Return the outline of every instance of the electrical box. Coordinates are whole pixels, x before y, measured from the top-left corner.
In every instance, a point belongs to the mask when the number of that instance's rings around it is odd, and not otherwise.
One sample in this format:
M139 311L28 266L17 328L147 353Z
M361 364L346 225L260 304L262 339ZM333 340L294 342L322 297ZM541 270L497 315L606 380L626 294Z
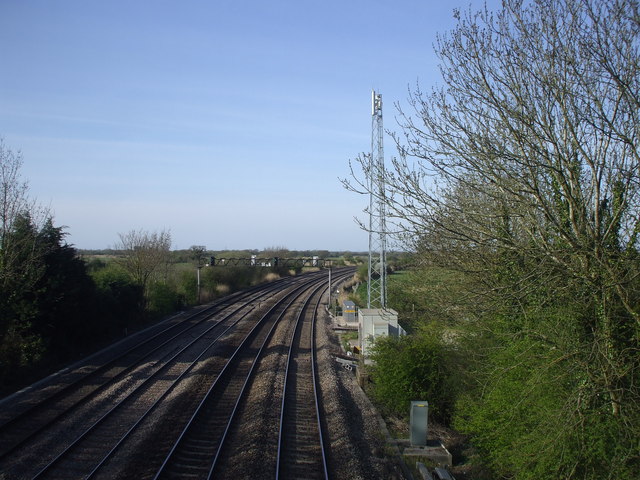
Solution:
M343 301L343 307L342 312L343 320L348 323L356 323L356 311L355 302L348 300Z
M426 446L427 442L428 420L428 401L411 401L410 420L410 440L412 446Z

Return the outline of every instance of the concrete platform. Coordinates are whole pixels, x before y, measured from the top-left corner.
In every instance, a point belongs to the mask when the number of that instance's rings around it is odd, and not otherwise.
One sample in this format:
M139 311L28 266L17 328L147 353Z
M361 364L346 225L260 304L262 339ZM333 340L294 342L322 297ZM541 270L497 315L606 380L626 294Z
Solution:
M452 467L452 456L444 446L438 440L428 440L426 446L412 446L409 439L399 439L397 443L402 455L407 456L425 457L437 464Z
M334 328L342 328L352 330L358 330L358 325L359 325L357 321L348 321L342 316L335 316L334 319Z

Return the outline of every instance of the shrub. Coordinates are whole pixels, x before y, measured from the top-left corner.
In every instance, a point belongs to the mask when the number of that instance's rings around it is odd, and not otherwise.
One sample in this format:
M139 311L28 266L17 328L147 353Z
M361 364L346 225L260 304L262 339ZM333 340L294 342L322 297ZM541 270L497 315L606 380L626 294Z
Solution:
M179 294L175 288L165 283L156 282L151 284L149 288L148 309L150 314L154 316L163 316L174 312L182 308L185 302L183 296Z
M433 326L424 326L414 334L400 337L380 337L375 341L371 355L374 365L370 371L374 385L373 396L390 413L407 416L411 400L425 400L429 402L430 416L442 422L447 423L451 415L455 397L456 389L450 373L450 347L443 342L441 333Z

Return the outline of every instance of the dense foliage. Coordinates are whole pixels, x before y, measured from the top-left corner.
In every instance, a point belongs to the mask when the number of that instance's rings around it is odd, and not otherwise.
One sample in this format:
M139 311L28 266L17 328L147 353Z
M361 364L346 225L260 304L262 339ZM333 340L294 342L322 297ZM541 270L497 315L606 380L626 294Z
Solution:
M68 360L78 353L83 346L91 345L100 334L100 321L96 307L96 288L88 274L84 262L77 257L75 250L64 242L64 235L61 228L53 226L51 219L46 220L42 227L37 227L29 215L23 212L14 219L10 229L5 232L0 254L2 274L0 288L0 364L2 368L0 375L4 384L19 380L25 369L44 361L57 362Z

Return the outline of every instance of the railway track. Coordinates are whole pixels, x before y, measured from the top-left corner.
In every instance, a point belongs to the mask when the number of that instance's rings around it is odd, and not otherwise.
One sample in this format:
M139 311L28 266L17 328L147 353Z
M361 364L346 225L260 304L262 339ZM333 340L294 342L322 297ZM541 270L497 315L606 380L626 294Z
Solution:
M309 289L316 289L316 308L327 277L322 274L308 274L229 297L191 316L173 320L137 342L135 346L124 344L104 364L72 370L58 377L60 387L48 389L33 402L16 402L13 418L4 412L0 426L0 471L8 478L125 478L180 478L197 472L196 478L205 478L223 463L221 455L239 410L246 407L243 393L252 382L263 351L274 346L269 343L278 328L285 328L292 310L307 308L298 306ZM216 437L216 442L202 439Z
M134 374L140 365L161 354L163 348L171 348L201 328L211 328L210 320L227 311L237 314L244 309L250 308L251 304L268 295L278 287L272 286L263 290L253 289L230 296L186 318L176 317L159 328L154 328L150 335L130 346L128 341L110 350L108 354L96 355L95 363L67 371L59 375L57 386L45 388L25 401L17 401L3 410L0 418L0 462L23 447L26 441L52 425L67 414L93 397L109 386Z
M323 289L310 289L304 300L296 306L294 314L288 321L279 323L263 350L268 353L259 360L254 377L249 381L244 394L246 398L238 407L234 416L230 420L221 454L211 470L210 478L329 478L327 460L320 419L324 412L319 406L318 389L312 386L316 379L312 367L315 360L311 355L313 348L312 333L323 293ZM307 368L291 366L306 364Z
M225 369L217 379L168 455L155 478L183 478L194 474L199 478L209 478L215 468L226 439L226 435L240 403L244 397L244 393L257 364L275 329L286 316L293 303L300 297L300 292L309 288L304 286L297 290L293 291L265 314L239 347L233 354Z
M268 386L285 383L285 368L271 368L265 359L269 352L278 352L274 357L283 367L288 363L286 358L293 358L302 347L296 340L300 335L291 332L304 330L303 326L312 324L325 286L315 284L304 288L305 292L293 292L291 297L283 300L282 305L274 307L263 319L264 323L256 328L255 336L247 339L247 343L237 352L238 358L230 368L229 386L224 378L219 378L224 393L212 392L187 426L154 478L159 479L182 478L189 476L193 478L273 478L277 476L278 441L278 431L289 431L273 427L274 422L256 422L256 411L263 417L275 417L279 411L277 398L283 398L284 390L277 396L266 395L271 401L264 401L265 393L273 393L264 388L265 382L260 380L266 370L283 378L266 381ZM308 307L313 298L315 307L310 311ZM317 446L319 441L317 437L310 440ZM266 440L255 441L255 435ZM291 476L287 478L303 478L296 476ZM245 434L248 429L252 435Z
M315 324L321 300L320 295L314 300L310 295L298 319L289 350L282 400L276 473L276 478L328 479L327 456L323 439L322 423L316 367Z

